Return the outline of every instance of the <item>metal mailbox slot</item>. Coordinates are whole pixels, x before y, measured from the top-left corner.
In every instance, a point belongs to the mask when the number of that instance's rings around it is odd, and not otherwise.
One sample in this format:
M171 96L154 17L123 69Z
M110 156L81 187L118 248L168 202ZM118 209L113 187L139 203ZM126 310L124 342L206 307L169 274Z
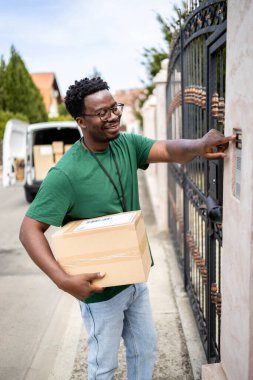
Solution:
M234 196L239 199L240 199L241 185L241 160L242 140L242 132L237 130L238 131L235 131L236 136L235 145L235 152L234 171L234 176L233 180L234 188Z

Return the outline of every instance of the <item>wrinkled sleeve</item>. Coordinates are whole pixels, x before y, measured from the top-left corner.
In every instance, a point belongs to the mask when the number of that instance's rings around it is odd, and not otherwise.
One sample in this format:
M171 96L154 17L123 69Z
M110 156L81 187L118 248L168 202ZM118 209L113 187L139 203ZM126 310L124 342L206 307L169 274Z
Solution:
M137 167L144 170L148 168L149 164L147 162L148 157L150 150L155 142L155 140L139 135L132 134L131 137L135 147L137 162Z
M73 189L71 183L69 179L61 170L57 168L52 168L42 183L42 184L34 200L28 210L26 216L50 225L57 226L61 226L66 215L71 208L73 204Z

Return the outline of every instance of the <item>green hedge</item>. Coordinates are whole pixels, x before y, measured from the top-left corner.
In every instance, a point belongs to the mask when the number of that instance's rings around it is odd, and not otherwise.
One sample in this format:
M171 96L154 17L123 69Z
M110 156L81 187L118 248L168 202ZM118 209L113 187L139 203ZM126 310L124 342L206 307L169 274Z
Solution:
M28 117L23 114L19 113L15 113L17 114L7 111L0 111L0 140L4 139L3 138L5 127L8 120L13 119L18 119L23 121L28 122Z
M67 114L69 115L60 115L56 117L52 117L48 118L49 123L51 121L74 121L74 119L70 116L72 115Z

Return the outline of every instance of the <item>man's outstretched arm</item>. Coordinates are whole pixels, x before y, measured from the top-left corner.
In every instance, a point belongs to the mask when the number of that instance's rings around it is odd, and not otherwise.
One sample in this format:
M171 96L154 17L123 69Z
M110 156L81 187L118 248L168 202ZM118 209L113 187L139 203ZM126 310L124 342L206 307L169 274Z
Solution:
M189 162L199 155L207 159L214 159L223 158L226 156L225 151L228 148L229 142L235 140L236 137L234 136L225 137L222 133L214 129L205 134L202 138L193 140L184 139L174 140L166 140L156 141L152 147L149 154L147 162L149 163L166 162L175 162L183 164Z
M67 292L79 300L84 300L96 292L102 292L103 288L92 285L92 280L104 277L104 274L97 273L83 274L72 276L65 273L54 257L51 250L48 242L44 234L49 227L49 225L27 217L25 217L22 223L20 231L20 240L26 250L31 258L40 269L49 276L54 283L61 289Z

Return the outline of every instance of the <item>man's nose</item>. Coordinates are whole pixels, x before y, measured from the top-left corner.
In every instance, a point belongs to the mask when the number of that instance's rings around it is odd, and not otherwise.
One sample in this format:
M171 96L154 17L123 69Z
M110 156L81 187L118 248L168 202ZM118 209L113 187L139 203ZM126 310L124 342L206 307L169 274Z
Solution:
M116 121L114 120L118 119L119 116L114 114L112 110L110 110L110 118L109 116L108 121Z

